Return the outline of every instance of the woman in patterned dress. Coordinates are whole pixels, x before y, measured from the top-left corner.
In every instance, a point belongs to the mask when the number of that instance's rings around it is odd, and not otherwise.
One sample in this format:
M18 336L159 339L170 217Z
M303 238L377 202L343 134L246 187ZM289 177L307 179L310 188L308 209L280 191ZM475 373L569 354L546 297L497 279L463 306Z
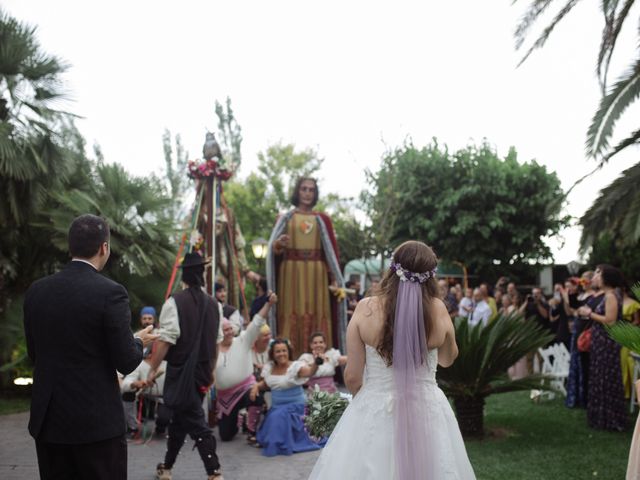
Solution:
M622 431L627 427L628 417L625 403L620 361L620 345L610 338L605 329L604 325L611 325L622 319L622 300L620 294L616 289L624 287L623 277L617 268L603 264L597 267L592 281L596 286L600 286L604 293L598 305L593 309L587 306L580 307L578 314L592 319L589 379L589 385L587 411L588 425L593 428L616 431Z

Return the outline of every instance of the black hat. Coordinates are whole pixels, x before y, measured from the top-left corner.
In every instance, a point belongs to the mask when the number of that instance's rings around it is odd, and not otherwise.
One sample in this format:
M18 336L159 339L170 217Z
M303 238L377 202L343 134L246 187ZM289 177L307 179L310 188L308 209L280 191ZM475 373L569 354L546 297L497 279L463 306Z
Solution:
M180 268L185 268L203 266L209 264L211 260L208 260L196 253L187 253L184 258L182 264L181 262Z

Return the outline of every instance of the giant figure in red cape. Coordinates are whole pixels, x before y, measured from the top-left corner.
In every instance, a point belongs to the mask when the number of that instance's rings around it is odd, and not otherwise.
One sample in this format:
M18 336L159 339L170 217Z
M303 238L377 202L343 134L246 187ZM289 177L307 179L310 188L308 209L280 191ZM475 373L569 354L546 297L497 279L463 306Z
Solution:
M280 336L291 340L294 351L298 354L306 350L309 337L313 332L324 332L332 346L345 352L346 312L346 302L331 293L329 287L344 287L344 281L340 270L338 247L331 220L328 215L313 210L319 196L316 180L309 178L300 178L296 183L292 197L294 209L279 217L270 237L267 264L267 277L269 288L277 293L279 300L270 320L272 329Z

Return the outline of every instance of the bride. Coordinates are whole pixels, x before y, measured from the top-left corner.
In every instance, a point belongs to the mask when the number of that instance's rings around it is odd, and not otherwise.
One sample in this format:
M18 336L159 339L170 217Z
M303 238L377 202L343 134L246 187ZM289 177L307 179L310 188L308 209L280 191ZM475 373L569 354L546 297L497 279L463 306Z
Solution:
M379 479L416 480L475 479L455 417L447 399L436 383L437 364L447 367L453 363L458 353L452 322L444 304L438 297L438 288L435 278L437 259L430 247L418 241L409 241L396 248L390 269L384 276L378 291L358 304L347 330L347 348L349 357L345 373L345 381L354 398L337 425L311 474L310 479Z

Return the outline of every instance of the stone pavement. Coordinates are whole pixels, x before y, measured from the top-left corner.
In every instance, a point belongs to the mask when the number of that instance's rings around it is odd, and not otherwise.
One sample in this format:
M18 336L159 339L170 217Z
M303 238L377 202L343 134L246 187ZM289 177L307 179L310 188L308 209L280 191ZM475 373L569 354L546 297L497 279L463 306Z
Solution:
M226 443L218 442L218 453L223 468L225 480L301 480L307 478L320 452L299 453L288 457L281 456L270 458L263 457L259 449L248 446L243 435L239 435L231 442ZM28 413L0 415L0 480L35 480L39 479L34 442L27 432ZM163 459L165 448L164 440L155 439L147 444L129 443L129 459L128 464L129 480L154 480L155 465ZM192 480L205 479L206 475L197 451L192 449L193 443L189 438L179 456L173 471L173 479L178 480Z

